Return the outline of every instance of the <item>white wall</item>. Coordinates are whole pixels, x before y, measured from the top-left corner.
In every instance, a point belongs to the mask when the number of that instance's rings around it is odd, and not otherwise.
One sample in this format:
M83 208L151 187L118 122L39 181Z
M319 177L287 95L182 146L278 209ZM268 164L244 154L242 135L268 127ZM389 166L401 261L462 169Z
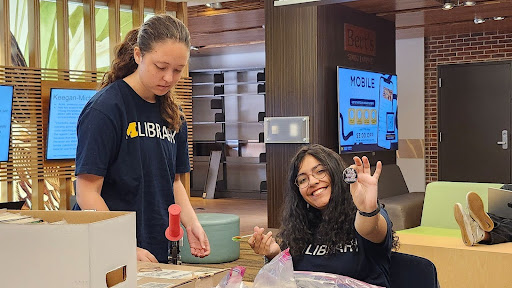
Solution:
M410 39L400 39L396 41L396 67L398 79L398 117L399 139L424 139L424 113L424 38L412 38ZM421 192L425 191L425 162L424 158L398 158L397 163L401 169L410 192Z

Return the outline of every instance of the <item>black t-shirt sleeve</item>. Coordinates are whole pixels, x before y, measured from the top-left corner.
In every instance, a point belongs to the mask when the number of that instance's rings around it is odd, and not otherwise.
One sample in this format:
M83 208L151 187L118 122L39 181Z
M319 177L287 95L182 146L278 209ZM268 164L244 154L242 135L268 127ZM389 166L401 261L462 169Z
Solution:
M190 172L190 164L188 151L187 128L186 120L184 120L180 128L177 139L176 144L177 149L176 154L176 174L181 174Z
M80 116L77 126L78 145L77 147L75 175L84 174L90 174L105 177L108 168L117 155L118 141L120 134L116 128L111 118L106 115L102 112L92 107L88 107Z

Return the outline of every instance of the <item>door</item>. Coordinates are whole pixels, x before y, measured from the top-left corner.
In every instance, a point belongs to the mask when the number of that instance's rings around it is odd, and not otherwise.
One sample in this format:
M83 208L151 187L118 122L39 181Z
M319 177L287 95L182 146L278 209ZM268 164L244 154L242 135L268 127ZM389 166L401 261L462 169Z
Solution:
M503 183L511 183L511 162L510 143L503 144L510 141L511 125L511 110L512 68L510 62L500 62L498 63L484 63L449 65L439 67L439 139L439 180L451 181Z

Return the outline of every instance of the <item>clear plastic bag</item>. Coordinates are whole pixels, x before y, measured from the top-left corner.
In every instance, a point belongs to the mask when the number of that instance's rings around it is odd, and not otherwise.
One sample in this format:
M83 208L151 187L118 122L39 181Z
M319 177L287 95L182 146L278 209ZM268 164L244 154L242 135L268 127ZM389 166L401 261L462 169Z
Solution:
M231 269L227 274L220 282L216 287L217 288L248 288L242 281L246 268L242 266L236 266L232 268Z
M327 273L306 271L293 271L293 264L289 249L286 249L277 256L273 258L271 262L265 265L258 273L254 281L254 288L333 288L380 288L377 286L345 276Z
M294 277L295 281L298 288L378 288L380 287L345 276L327 273L318 272L302 271L294 271Z
M279 254L275 257L267 264L263 266L256 276L254 282L254 288L266 288L270 287L289 288L297 288L297 286L294 279L293 264L290 253L288 248Z

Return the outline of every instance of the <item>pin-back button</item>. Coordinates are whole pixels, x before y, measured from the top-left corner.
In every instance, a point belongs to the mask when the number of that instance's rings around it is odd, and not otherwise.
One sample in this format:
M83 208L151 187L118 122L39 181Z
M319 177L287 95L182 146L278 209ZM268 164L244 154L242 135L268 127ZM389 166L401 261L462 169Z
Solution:
M357 173L355 169L351 167L347 167L343 172L343 180L348 184L352 184L356 182L357 180Z

